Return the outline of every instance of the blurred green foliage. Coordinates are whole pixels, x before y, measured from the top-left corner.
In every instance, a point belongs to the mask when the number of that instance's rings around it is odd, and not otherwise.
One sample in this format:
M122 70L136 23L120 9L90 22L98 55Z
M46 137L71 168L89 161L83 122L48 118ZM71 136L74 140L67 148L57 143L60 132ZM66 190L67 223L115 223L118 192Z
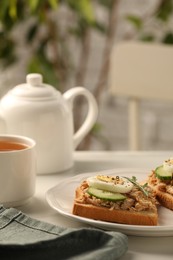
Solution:
M95 30L106 35L107 31L105 23L101 22L96 15L95 8L99 5L106 10L110 10L114 2L119 0L33 0L0 0L0 68L6 68L16 62L19 58L17 51L18 43L16 39L18 36L14 34L15 29L23 24L27 24L24 31L23 29L18 37L22 38L28 50L31 50L25 73L36 72L43 74L46 82L62 90L66 80L70 74L74 70L74 66L68 40L71 37L76 39L81 43L83 42L88 30ZM139 40L148 41L155 41L155 35L145 31L145 18L136 15L128 14L126 17L127 21L133 25L137 32ZM168 22L173 12L173 0L161 0L153 16L157 20L163 23ZM59 16L59 11L63 6L70 11L73 18L72 23L67 21L67 25L62 28L61 18ZM161 40L164 44L173 44L173 31L169 28ZM51 51L54 55L49 55Z
M18 57L16 53L17 43L13 33L16 27L24 23L27 24L25 31L20 33L19 37L23 37L27 48L33 48L27 66L27 73L36 72L43 74L46 82L53 85L58 88L60 87L68 76L73 65L70 58L70 52L68 44L68 36L74 37L81 41L84 36L87 29L90 28L101 32L105 32L104 25L96 19L93 4L91 0L25 0L0 0L0 64L1 68L11 65L17 61ZM72 23L71 23L62 30L60 21L58 15L58 8L65 7L70 10L74 18ZM53 53L54 57L49 57L48 48Z
M151 19L152 17L152 23L158 24L159 22L160 26L160 31L161 29L161 25L164 27L172 19L173 13L173 0L158 0L159 5L156 5L156 9L154 11L150 16L151 17L143 17L135 15L127 15L126 18L135 28L138 32L138 38L143 41L149 41L149 42L158 40L155 34L155 33L148 32L148 34L145 30L145 24L147 19ZM173 28L168 27L167 29L160 40L160 42L167 44L173 44Z

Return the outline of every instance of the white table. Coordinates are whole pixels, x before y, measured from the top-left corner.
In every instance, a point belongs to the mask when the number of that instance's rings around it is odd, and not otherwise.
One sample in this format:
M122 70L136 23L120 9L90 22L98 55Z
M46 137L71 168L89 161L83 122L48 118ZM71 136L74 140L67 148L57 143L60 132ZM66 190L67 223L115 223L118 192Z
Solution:
M91 172L115 168L131 168L148 169L149 171L159 165L165 160L173 156L173 151L159 152L149 152L74 152L74 167L68 171L51 175L38 175L36 179L36 193L29 203L22 206L19 209L30 216L59 226L70 227L86 227L87 225L65 217L58 213L49 206L45 198L46 191L57 184L61 180L75 175L76 174L87 172ZM173 237L145 237L129 236L129 251L120 259L125 260L151 260L173 259Z

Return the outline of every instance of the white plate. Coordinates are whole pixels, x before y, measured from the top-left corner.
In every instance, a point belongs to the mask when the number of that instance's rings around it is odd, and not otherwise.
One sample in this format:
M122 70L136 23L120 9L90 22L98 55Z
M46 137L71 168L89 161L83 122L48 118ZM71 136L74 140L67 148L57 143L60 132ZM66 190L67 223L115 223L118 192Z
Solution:
M147 226L131 225L121 224L95 220L77 216L72 214L72 209L75 192L76 187L80 185L80 183L88 177L94 175L101 174L112 175L116 176L116 175L129 177L136 176L138 181L145 180L148 173L147 170L135 169L111 169L106 171L81 174L75 176L64 180L54 187L47 191L46 196L47 201L51 207L63 215L70 218L105 230L109 230L122 232L128 235L149 236L169 236L173 235L173 211L169 210L159 206L159 222L157 226Z

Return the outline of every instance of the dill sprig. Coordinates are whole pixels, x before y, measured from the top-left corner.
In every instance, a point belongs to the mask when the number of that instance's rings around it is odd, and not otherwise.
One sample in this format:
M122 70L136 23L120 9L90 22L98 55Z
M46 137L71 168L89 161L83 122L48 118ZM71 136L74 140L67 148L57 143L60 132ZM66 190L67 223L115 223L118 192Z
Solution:
M137 178L134 176L132 176L132 178L127 177L123 177L126 178L128 180L140 189L144 194L144 195L148 197L149 193L146 189L146 188L148 184L148 183L143 184L145 185L141 185L137 182Z

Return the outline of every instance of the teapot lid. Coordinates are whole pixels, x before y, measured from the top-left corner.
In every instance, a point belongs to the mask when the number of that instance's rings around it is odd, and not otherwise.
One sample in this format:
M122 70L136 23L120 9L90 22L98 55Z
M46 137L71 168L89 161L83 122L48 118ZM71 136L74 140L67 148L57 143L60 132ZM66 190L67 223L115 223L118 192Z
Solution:
M15 87L10 91L12 95L23 98L35 99L48 99L57 98L57 95L61 95L60 94L55 88L50 85L46 84L43 83L43 78L41 74L33 73L32 74L28 74L26 77L26 83L22 84L19 85Z

